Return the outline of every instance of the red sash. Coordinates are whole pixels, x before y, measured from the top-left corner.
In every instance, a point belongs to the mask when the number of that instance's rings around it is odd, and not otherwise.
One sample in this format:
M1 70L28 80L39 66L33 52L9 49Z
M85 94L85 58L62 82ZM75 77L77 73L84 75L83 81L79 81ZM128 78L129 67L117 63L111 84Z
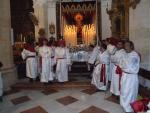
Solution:
M119 92L121 89L121 80L122 74L122 70L117 64L116 67L117 65L116 70L116 74L120 75L119 76Z
M35 52L35 51L34 47L28 44L27 43L24 47L25 49L31 52Z
M66 58L57 58L56 61L57 62L59 60L64 59Z
M64 58L56 58L59 59L66 59Z
M35 58L35 56L28 56L27 55L26 60L29 58Z
M103 82L105 86L106 84L106 66L107 65L103 64L101 66L100 78L100 82Z

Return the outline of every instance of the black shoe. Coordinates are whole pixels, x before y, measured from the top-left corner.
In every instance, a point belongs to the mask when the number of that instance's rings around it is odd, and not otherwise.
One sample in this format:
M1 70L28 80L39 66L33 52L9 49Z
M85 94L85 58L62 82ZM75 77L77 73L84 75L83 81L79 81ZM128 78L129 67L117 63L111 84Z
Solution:
M31 78L29 78L29 82L32 83L33 83L33 79Z
M64 85L65 82L59 82L59 84Z
M101 92L102 91L98 89L94 90L97 92Z
M4 101L3 100L2 96L0 96L0 102Z
M44 84L44 86L50 85L46 82L42 83Z
M36 76L36 81L40 81L39 75L37 78Z
M118 95L116 98L119 102L120 98Z
M106 92L104 90L96 89L96 92Z
M48 84L53 84L53 82L51 81L49 81Z

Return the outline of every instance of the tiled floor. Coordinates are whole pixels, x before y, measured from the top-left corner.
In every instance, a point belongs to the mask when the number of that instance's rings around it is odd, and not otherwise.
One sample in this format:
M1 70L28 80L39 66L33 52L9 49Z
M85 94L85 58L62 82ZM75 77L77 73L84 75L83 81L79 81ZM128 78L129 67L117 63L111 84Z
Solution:
M108 113L108 112L94 106L92 106L80 112L81 113Z
M22 112L20 113L49 113L45 111L42 107L38 106L24 111Z
M64 105L68 105L77 101L79 100L70 96L65 96L67 97L63 97L56 100L58 102Z
M31 99L27 96L21 96L23 97L19 97L11 100L11 102L15 105L16 105L29 101Z
M120 105L108 99L109 96L110 98L110 94L109 93L101 92L96 92L95 89L67 88L69 89L59 90L37 90L39 91L33 90L23 90L12 94L6 95L3 98L3 102L1 103L0 101L0 113L124 113Z
M117 97L113 95L105 99L112 102L113 102L117 104L119 104L119 97Z
M51 90L43 90L42 93L46 95L48 95L58 92L58 91L54 89L49 89Z
M97 88L91 88L83 90L82 91L82 92L87 94L91 95L97 92L96 89Z

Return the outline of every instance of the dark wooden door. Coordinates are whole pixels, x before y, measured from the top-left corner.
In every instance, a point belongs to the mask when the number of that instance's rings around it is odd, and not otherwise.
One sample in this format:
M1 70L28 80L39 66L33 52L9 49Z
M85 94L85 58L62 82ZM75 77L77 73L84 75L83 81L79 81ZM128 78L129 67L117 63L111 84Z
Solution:
M10 0L11 14L11 27L13 28L14 32L14 41L20 40L16 38L18 38L18 35L22 34L23 36L27 36L29 32L33 32L34 34L34 25L29 17L29 12L34 12L33 5L33 1L31 0Z

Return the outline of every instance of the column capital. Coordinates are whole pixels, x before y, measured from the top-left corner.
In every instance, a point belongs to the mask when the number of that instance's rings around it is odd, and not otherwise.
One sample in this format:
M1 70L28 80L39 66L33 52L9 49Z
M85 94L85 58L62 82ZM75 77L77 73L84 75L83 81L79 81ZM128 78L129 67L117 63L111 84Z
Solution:
M43 6L46 2L47 4L47 0L33 0L33 7L38 6Z
M58 1L54 0L48 0L47 3L47 4L49 8L52 7L56 7L56 2Z

